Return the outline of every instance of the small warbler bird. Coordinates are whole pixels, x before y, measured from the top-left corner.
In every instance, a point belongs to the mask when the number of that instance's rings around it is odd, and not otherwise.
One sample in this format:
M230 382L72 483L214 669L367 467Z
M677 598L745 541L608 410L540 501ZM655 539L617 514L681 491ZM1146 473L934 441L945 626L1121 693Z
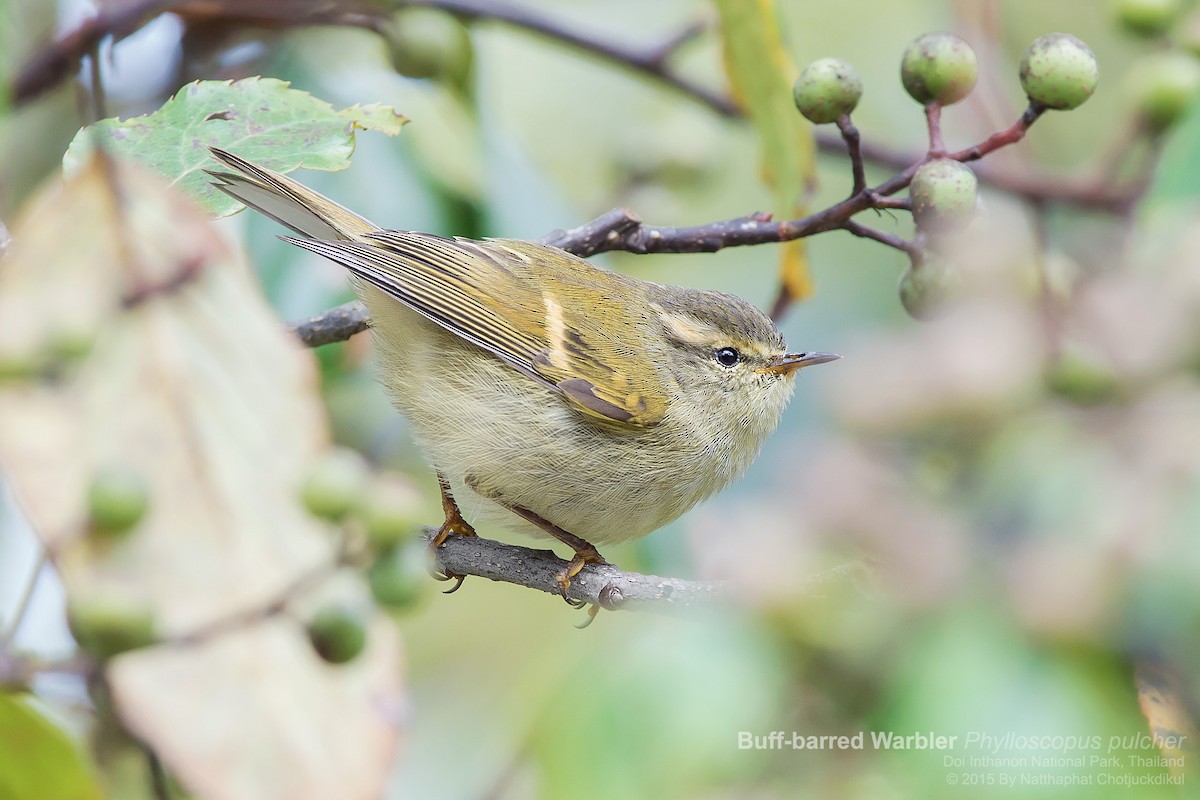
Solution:
M781 333L766 315L740 298L723 293L662 285L602 269L559 249L519 240L476 240L383 229L295 181L225 151L211 147L212 155L229 171L210 171L220 189L301 235L283 239L345 266L352 274L355 291L369 311L384 384L439 477L446 519L431 544L436 549L451 535L476 535L466 517L561 540L575 553L557 579L564 599L571 580L588 563L605 563L595 546L639 538L665 525L740 476L754 460L788 404L797 370L839 358L827 353L788 353Z

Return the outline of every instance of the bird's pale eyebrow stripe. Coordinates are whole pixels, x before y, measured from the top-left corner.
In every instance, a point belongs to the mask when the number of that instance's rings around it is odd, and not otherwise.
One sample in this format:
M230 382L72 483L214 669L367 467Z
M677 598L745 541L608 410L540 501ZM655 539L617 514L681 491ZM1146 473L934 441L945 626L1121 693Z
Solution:
M717 341L721 336L720 330L708 323L698 319L688 314L682 314L667 311L657 304L652 304L652 308L657 312L669 334L682 343L696 345L710 345Z

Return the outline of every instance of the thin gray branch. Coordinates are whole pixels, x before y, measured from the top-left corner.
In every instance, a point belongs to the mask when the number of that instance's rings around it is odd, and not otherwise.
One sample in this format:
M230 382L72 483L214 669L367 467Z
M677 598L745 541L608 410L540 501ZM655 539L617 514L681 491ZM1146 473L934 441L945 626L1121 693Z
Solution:
M369 315L364 305L356 300L334 308L305 320L293 323L290 326L303 343L310 347L318 347L323 345L345 340L356 334L369 329Z
M586 566L572 581L567 593L570 599L596 605L609 610L645 610L663 613L674 613L711 604L724 598L723 583L692 581L626 572L611 564ZM481 577L531 588L557 595L556 576L569 564L551 551L521 547L479 537L452 536L433 553L437 569L450 574ZM430 528L424 538L427 543L435 532Z

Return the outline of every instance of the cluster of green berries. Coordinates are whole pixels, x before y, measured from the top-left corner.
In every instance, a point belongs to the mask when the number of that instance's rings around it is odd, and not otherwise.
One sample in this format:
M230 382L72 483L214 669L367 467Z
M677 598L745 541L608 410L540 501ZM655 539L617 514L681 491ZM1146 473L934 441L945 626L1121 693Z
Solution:
M926 318L956 279L954 271L928 246L933 237L966 227L974 216L979 184L972 170L954 159L934 158L921 165L910 180L909 193L920 242L926 243L900 282L900 301L913 317ZM1030 44L1019 67L1020 82L1034 109L1072 110L1086 101L1096 89L1099 65L1087 45L1070 34L1049 34ZM968 42L949 33L929 33L914 40L903 53L900 70L901 83L912 98L926 107L953 105L968 96L978 81L978 60ZM793 98L800 113L814 123L846 125L862 96L863 84L854 67L838 58L824 58L810 64L794 83Z
M386 483L374 479L368 466L358 453L337 448L311 466L299 490L302 502L312 516L339 524L351 523L362 533L373 556L364 576L378 606L393 610L409 609L419 599L424 569L424 550L413 534L418 530L418 510L411 497ZM342 605L330 605L317 609L307 624L307 634L315 652L330 664L341 664L353 660L365 648L367 641L366 615L362 610Z
M1038 39L1027 49L1020 67L1020 81L1030 100L1047 108L1066 110L1078 107L1094 92L1098 79L1098 66L1094 55L1082 41L1068 34L1051 34ZM978 76L978 61L970 45L961 38L949 33L930 33L917 38L906 48L901 61L901 80L906 91L919 103L946 106L959 102L972 91ZM799 111L812 122L819 124L831 123L854 111L862 95L862 81L854 67L841 59L823 57L806 67L793 86L793 97Z
M300 499L307 511L318 518L340 524L351 524L360 532L372 556L365 575L376 604L391 610L410 609L419 598L423 579L423 548L416 538L418 510L412 497L373 475L363 459L354 451L335 449L312 465L300 486ZM67 613L71 629L82 650L102 661L136 648L152 645L157 641L155 620L150 604L116 592L87 592L73 598ZM109 465L96 471L86 492L87 532L97 546L113 546L137 531L150 509L151 493L145 477L120 465ZM367 610L331 604L315 611L307 625L307 634L315 651L327 662L340 664L354 659L366 646Z
M130 650L155 644L156 638L156 625L152 608L149 603L119 591L94 589L73 594L66 613L70 630L81 648L95 658L102 661ZM86 490L85 506L87 517L86 527L90 538L102 546L115 544L136 530L148 513L151 499L148 483L140 473L123 465L110 464L97 469Z
M1144 128L1152 134L1160 134L1182 120L1200 92L1200 9L1189 12L1185 0L1117 0L1112 4L1115 18L1123 30L1133 36L1169 45L1144 56L1134 63L1128 73L1128 91L1131 102Z

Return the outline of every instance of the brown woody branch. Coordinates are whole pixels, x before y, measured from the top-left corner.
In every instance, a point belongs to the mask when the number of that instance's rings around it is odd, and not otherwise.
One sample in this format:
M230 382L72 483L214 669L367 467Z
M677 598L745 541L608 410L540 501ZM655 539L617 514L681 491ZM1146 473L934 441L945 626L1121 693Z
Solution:
M334 308L303 321L292 323L291 329L307 347L316 347L344 340L369 328L369 315L363 303L355 301Z
M716 113L731 118L741 116L741 110L728 98L682 76L669 67L668 60L681 45L692 39L704 29L703 25L690 26L661 44L647 48L640 48L601 38L565 27L533 10L499 0L405 0L404 5L438 8L464 19L496 21L525 30L589 53L648 76L703 104Z
M320 3L298 3L287 0L247 4L239 0L134 0L125 6L102 7L99 13L47 45L23 67L12 84L12 101L18 105L31 101L77 73L82 60L108 35L118 40L134 32L158 15L170 10L192 24L237 24L270 28L309 25L351 25L370 29L378 27L381 10L366 0L331 9ZM480 0L409 0L407 4L438 8L470 20L492 20L529 31L631 69L669 87L728 118L742 118L743 112L731 99L680 75L667 62L676 49L701 29L693 25L660 45L640 49L571 29L540 13L511 3ZM1144 175L1125 182L1108 181L1108 175L1047 176L1007 164L1003 170L984 166L975 170L982 184L1035 202L1065 204L1123 214L1141 197ZM903 169L918 159L920 155L871 143L860 144L863 160L884 168ZM822 152L845 154L847 146L841 134L818 131L814 137Z
M16 75L11 86L11 98L14 105L20 105L36 99L78 73L83 59L94 53L104 39L118 41L132 34L163 13L172 12L190 24L237 24L254 27L277 28L319 25L347 25L370 27L372 20L384 11L369 0L342 0L337 4L300 0L258 0L251 4L243 0L132 0L126 3L103 4L94 14L35 53Z
M542 238L542 242L585 258L602 252L623 251L637 254L714 252L725 248L784 242L834 230L843 230L912 253L912 245L903 239L868 228L851 220L855 215L868 209L903 207L904 203L889 201L890 197L908 186L922 159L876 187L863 188L842 201L805 217L775 222L769 214L760 213L693 226L661 227L645 225L632 211L615 209L584 225L570 230L557 230ZM364 312L357 308L344 306L292 326L294 330L305 343L338 341L363 330ZM1000 148L1021 140L1042 111L1032 106L1009 128L995 134L977 145L945 156L960 161L976 160Z

